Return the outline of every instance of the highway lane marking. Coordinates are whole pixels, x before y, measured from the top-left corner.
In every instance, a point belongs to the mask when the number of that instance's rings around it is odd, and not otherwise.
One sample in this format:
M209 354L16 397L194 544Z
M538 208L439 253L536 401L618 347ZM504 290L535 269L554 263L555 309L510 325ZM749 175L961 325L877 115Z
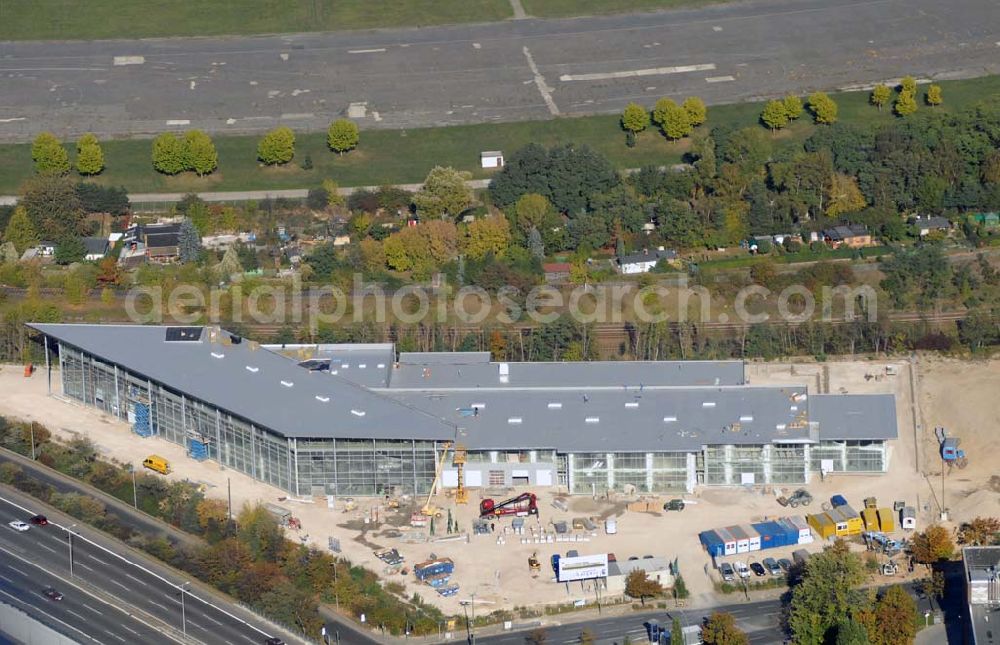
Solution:
M91 572L95 572L95 570L91 567L81 562L76 562L75 565L85 569Z
M116 56L112 59L115 66L135 65L141 65L145 63L145 57L140 55L138 56Z
M533 80L550 112L554 116L558 116L560 113L559 109L554 100L551 93L553 88L547 85L544 77L540 72L527 46L523 46L522 50L533 76Z
M186 119L172 119L166 121L166 125L171 126L190 125L190 120Z
M0 68L0 72L7 72L18 71L22 72L43 71L107 71L107 68L70 68L72 67L62 68L55 67L49 68L43 68Z
M127 642L126 639L110 631L106 630L106 633L111 636L121 641L122 642Z
M5 576L0 575L0 579L1 579L11 584L13 584L13 581Z
M147 599L148 602L157 606L161 608L166 611L170 610L165 606L160 603L150 599ZM187 621L190 622L190 620Z
M730 75L725 76L706 77L705 81L709 83L713 83L728 82L735 81L735 77Z
M67 613L71 614L75 616L82 621L87 621L86 617L71 609L66 609Z
M652 68L602 73L579 74L575 75L565 74L560 76L559 80L563 82L578 81L588 81L639 77L646 76L674 74L701 71L711 71L716 69L715 64L701 64Z
M119 626L134 634L139 635L139 632L136 631L124 624L119 625Z
M384 53L388 50L385 48L372 48L370 49L364 49L348 50L348 53L353 54L380 53Z
M127 591L131 591L129 588L116 580L110 578L110 582L118 586Z
M40 547L49 551L53 553L57 553L57 551L39 542L36 542L35 545L36 546Z
M27 120L26 119L26 117L10 117L12 118L8 118L0 119L0 123L8 123Z
M88 634L76 627L50 614L46 614L49 620L53 620L70 629L81 634L86 637L99 643L101 641L98 641ZM0 593L27 607L38 609L29 603L18 597L8 593L0 589Z
M92 612L97 614L99 615L103 615L103 612L100 611L96 609L85 603L81 603L84 607Z
M206 613L205 616L208 620L210 620L216 624L221 626L223 623L217 620Z
M315 118L315 113L283 113L280 117L280 119L285 120L310 119Z
M30 578L31 577L29 574L22 570L9 564L6 565L12 570L16 571L22 575L22 576Z
M126 573L125 576L145 586L150 586L146 582L141 580L130 574Z

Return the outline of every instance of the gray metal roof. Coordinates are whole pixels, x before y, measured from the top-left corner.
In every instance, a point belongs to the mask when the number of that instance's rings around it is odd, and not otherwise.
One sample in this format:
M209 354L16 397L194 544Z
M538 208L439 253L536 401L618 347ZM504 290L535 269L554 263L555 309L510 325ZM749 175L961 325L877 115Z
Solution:
M556 388L549 390L472 390L384 391L392 398L440 417L458 427L458 439L470 449L555 449L566 452L647 451L698 451L703 445L736 443L811 442L807 419L806 385L794 387L647 388L590 389Z
M453 438L455 429L439 419L336 376L302 369L294 361L244 340L238 344L223 344L231 336L227 333L203 333L198 341L166 342L166 326L45 324L31 323L30 327L111 363L115 363L178 392L203 401L285 436L309 438L345 438L438 440Z
M415 356L427 357L427 361L419 362L405 354L393 369L388 386L393 389L528 388L577 387L612 388L651 386L728 386L745 384L743 361L603 361L581 362L488 362L489 353L478 353L462 353L420 354Z
M345 343L343 344L305 344L263 345L268 349L300 362L309 361L314 365L321 363L329 365L328 369L321 370L335 376L340 376L357 384L371 388L384 387L388 385L389 374L395 358L395 351L393 343Z
M810 419L819 423L819 435L824 440L896 439L898 435L895 397L890 394L827 394L810 396Z

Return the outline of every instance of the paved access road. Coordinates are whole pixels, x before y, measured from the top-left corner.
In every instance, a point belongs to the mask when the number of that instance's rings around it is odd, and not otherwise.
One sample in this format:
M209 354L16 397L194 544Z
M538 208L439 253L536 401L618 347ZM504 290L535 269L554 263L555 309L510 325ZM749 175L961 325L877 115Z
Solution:
M135 565L113 552L116 544L81 525L73 529L71 576L69 531L65 524L53 522L46 526L32 526L27 532L18 532L7 525L13 519L27 520L35 512L21 496L5 490L0 503L0 582L26 592L28 600L36 607L104 644L116 641L152 643L186 642L181 635L185 630L188 639L202 643L237 645L260 644L268 635L266 627L248 623L215 604L204 602L197 591L184 593L183 616L179 585L186 582L163 570L156 571ZM64 594L63 601L50 601L37 593L49 583ZM112 597L132 618L109 604L102 604L101 597Z
M253 37L81 42L0 43L0 140L24 140L45 128L66 136L88 130L103 135L147 134L196 126L218 132L258 132L282 123L301 129L324 129L332 118L350 113L365 127L406 127L543 118L558 114L616 112L629 100L651 105L658 97L696 94L714 103L873 83L910 74L938 79L1000 73L1000 27L995 0L756 0L689 10L558 20L525 20L417 29Z

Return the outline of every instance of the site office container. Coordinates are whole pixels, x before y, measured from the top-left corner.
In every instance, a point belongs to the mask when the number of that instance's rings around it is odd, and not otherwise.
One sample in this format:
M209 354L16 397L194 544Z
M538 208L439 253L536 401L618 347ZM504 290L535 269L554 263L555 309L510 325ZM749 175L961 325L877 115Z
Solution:
M778 518L774 523L781 531L783 535L783 542L785 546L794 545L798 544L799 534L799 528L795 525L787 518Z
M874 508L866 508L861 512L865 530L871 531L875 531L879 530L879 522L877 510Z
M725 529L736 539L736 552L737 554L750 552L750 536L745 532L741 526L730 526Z
M836 535L839 537L844 537L856 535L860 535L863 530L862 520L859 514L851 507L845 504L834 508L827 513L830 518L836 524Z
M726 528L715 529L714 533L724 542L724 555L728 556L737 554L737 540Z
M784 529L775 522L764 522L760 523L755 523L750 526L758 533L760 542L761 549L767 549L774 548L786 545L786 538Z
M715 532L716 531L704 531L699 534L699 538L706 550L713 558L725 556L725 541Z
M914 530L916 527L916 511L914 507L908 507L903 508L900 512L900 524L902 529L907 530Z
M877 513L878 517L880 530L885 533L892 533L895 529L895 520L893 512L891 509L884 507L878 509Z
M761 550L761 535L749 524L744 525L740 525L740 527L748 537L748 544L750 552Z
M798 530L797 544L807 544L813 541L812 531L809 524L803 516L793 516L786 518L786 521Z
M827 513L812 514L807 516L807 522L821 539L828 539L836 535L836 524Z
M448 558L440 558L438 559L425 561L414 565L414 573L418 580L425 580L429 578L453 573L454 569L453 561Z

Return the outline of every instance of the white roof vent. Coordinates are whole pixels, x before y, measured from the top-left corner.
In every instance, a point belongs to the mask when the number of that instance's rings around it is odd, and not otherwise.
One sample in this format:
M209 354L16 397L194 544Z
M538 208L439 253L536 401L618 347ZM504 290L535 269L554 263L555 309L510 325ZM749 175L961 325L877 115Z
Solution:
M499 363L499 381L502 383L509 383L509 363Z
M752 422L755 418L751 415L742 415L744 416L740 416L739 421L742 422Z
M365 364L359 364L358 367L360 369L366 369L367 365Z
M281 385L285 387L290 388L293 386L293 382L289 381L281 380Z
M639 407L639 403L634 401L630 402L626 402L625 404L625 408L637 408Z
M259 372L259 367L249 366L250 365L246 366L246 370L250 372L255 373Z
M336 375L338 374L338 370L331 370L329 374Z
M353 409L352 408L351 413L354 415L360 417L364 417L366 414L366 412L361 410Z
M341 364L341 368L343 369L347 369L351 366L349 364L345 363L343 364Z
M522 418L520 417L509 417L507 421L509 425L510 424L521 424L522 422Z
M381 363L377 364L377 366L378 369L383 369L385 368L385 364L384 363Z
M486 407L485 403L472 403L470 406L471 409L476 410L482 410Z
M590 424L595 424L599 423L599 417L588 417L586 418L585 419L585 423Z
M702 403L702 407L705 408L712 408L716 407L716 403L713 401L706 401Z
M785 430L787 426L785 425L787 424L776 424L776 430L781 431Z
M562 403L560 402L549 402L546 406L550 409L561 409L562 407Z
M325 403L330 401L330 397L320 395L316 395L315 398L317 400Z
M211 355L215 358L220 359L224 358L224 354L223 353L211 352Z
M666 423L670 423L678 421L676 416L666 416L664 417L663 418L663 422Z

